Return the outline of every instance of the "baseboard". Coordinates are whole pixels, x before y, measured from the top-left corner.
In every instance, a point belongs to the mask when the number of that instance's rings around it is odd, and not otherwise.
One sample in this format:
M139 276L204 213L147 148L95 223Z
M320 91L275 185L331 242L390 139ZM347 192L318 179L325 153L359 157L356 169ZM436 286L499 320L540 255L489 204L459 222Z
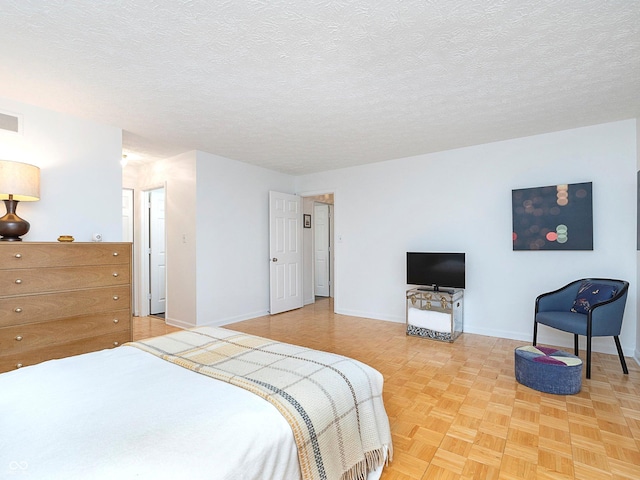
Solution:
M377 313L373 312L366 312L356 311L345 309L340 309L336 308L335 313L338 314L357 317L363 318L367 318L375 320L380 320L392 322L397 323L405 323L406 321L405 315L401 317L389 316L382 316Z
M532 340L531 332L521 332L480 328L464 324L464 333L480 335L496 338L502 338L520 341L530 344ZM339 309L334 313L350 316L401 323L406 323L405 317L389 316L380 315L374 312L367 312L344 309ZM573 349L573 336L566 333L566 341L559 336L550 337L540 332L538 339L539 343L566 348ZM617 351L612 337L599 337L594 339L593 351L608 354L617 355ZM586 349L584 336L580 341L580 350ZM640 365L638 352L636 352L632 358ZM623 351L629 352L631 348L623 345ZM605 342L610 341L611 345L607 343L601 344L603 338Z
M178 320L170 318L165 317L165 322L167 325L176 327L184 329L194 328L195 326L193 324Z
M198 326L223 326L239 322L269 315L269 311L260 311L242 315L214 320L209 322L199 323Z

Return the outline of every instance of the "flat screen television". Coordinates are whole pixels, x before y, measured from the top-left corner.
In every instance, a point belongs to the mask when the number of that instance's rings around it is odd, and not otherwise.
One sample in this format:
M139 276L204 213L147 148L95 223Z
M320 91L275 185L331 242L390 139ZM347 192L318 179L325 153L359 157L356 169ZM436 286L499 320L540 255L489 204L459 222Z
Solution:
M421 286L428 286L436 290L444 288L465 289L465 253L410 252L407 252L406 262L407 284Z

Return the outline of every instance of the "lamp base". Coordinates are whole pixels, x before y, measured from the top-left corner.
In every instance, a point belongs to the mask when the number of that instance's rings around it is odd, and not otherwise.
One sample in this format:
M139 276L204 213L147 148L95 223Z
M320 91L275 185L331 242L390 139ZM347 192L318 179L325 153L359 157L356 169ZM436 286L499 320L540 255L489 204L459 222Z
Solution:
M15 214L16 208L19 201L11 199L12 200L3 200L5 204L7 212L4 216L0 218L0 234L2 237L0 241L23 241L20 237L28 233L30 226L29 222L22 219Z

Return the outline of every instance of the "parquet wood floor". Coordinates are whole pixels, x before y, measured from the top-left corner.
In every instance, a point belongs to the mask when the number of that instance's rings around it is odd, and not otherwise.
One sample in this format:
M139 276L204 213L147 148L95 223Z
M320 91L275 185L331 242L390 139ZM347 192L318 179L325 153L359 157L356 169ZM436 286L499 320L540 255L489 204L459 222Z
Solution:
M133 317L133 340L138 340L162 335L181 330L180 328L167 325L164 320L158 317L148 316L150 317Z
M225 326L239 331L346 355L364 362L379 370L385 377L384 399L391 426L394 445L394 459L383 471L382 480L479 479L616 479L640 479L640 368L633 359L628 358L629 376L623 375L617 356L593 353L592 379L583 379L582 391L578 395L564 396L541 393L517 383L514 377L514 349L526 342L463 333L453 344L406 336L403 324L333 314L333 305L331 299L323 299L301 309L277 315L258 318ZM163 324L156 330L137 329L138 338L165 333Z

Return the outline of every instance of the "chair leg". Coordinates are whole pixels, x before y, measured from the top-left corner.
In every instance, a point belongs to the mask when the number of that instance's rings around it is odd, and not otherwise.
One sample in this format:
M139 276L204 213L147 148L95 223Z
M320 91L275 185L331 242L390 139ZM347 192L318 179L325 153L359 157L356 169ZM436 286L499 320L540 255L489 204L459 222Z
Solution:
M614 339L618 353L623 371L624 374L628 374L628 370L624 356L618 336L614 336Z
M575 356L578 356L579 354L579 339L578 334L574 334L574 352Z
M537 344L537 322L534 320L533 341L532 344L534 346L538 345Z
M591 342L592 338L588 335L587 336L587 346L586 359L587 363L586 370L586 378L590 380L591 374Z

